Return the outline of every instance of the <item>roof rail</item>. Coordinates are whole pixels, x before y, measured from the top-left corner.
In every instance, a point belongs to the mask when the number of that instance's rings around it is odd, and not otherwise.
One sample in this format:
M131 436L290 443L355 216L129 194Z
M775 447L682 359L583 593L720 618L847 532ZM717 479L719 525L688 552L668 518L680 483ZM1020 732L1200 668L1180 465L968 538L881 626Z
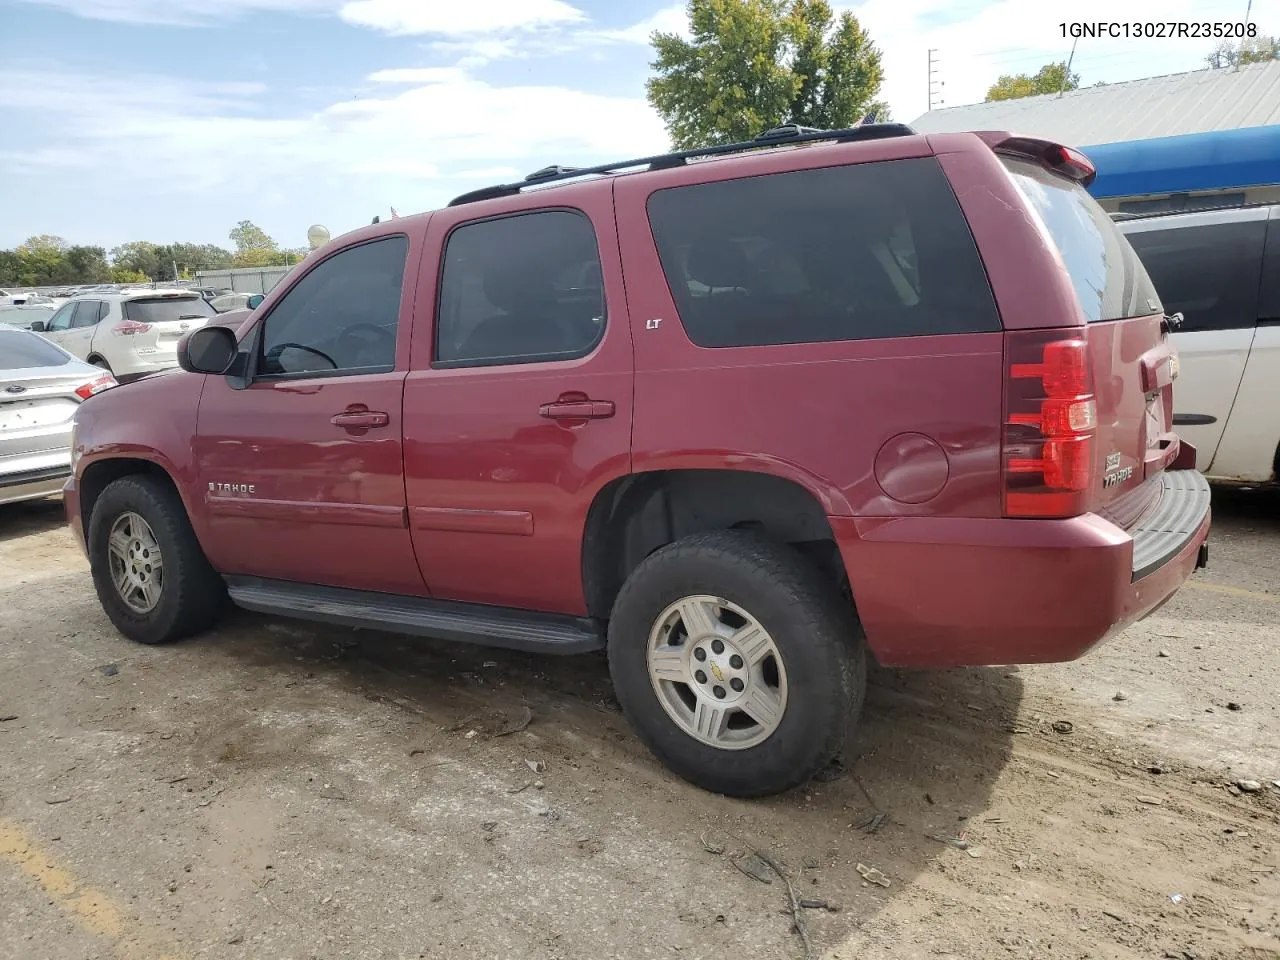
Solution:
M684 165L690 159L723 155L786 145L826 141L851 142L915 135L915 131L903 123L867 123L856 127L834 130L820 130L792 124L773 128L748 141L667 153L589 167L549 166L530 174L520 181L490 186L465 193L448 202L450 207L495 198L517 195L525 188L596 175L612 175L632 168L645 167L652 171Z

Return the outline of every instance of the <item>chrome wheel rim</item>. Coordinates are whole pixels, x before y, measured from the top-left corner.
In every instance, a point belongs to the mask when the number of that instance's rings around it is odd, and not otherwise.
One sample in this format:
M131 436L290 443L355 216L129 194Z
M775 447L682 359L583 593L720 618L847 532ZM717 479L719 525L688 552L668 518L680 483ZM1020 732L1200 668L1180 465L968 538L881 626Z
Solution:
M769 632L745 609L722 598L696 594L676 601L660 614L650 632L647 651L647 664L651 682L663 709L682 731L700 742L719 749L739 750L757 746L774 733L781 721L787 705L787 677L781 654Z
M152 611L161 599L163 585L163 563L160 549L152 529L140 515L130 511L120 514L111 526L108 542L108 559L112 583L120 598L131 611L140 614L146 614Z

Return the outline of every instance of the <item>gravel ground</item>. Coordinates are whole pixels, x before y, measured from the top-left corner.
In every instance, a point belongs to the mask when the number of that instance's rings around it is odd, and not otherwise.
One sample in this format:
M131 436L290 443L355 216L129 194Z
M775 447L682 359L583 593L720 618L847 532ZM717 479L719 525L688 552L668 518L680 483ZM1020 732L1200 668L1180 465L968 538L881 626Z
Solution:
M243 958L714 958L804 958L839 960L922 957L1280 958L1280 692L1280 496L1217 491L1211 566L1155 616L1073 665L936 672L876 672L867 708L834 779L768 801L742 802L706 794L669 777L634 739L613 700L602 657L542 658L236 614L216 633L165 649L131 645L109 628L55 501L0 509L0 719L0 808L0 960ZM795 932L788 894L828 905L799 909L803 937Z

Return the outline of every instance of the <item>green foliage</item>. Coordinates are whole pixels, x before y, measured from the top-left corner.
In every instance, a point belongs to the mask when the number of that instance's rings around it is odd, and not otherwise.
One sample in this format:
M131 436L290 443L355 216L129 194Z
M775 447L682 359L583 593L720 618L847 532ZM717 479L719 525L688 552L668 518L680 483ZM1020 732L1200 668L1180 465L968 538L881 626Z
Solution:
M1034 74L1002 75L988 90L985 98L987 102L1013 99L1077 89L1080 83L1080 76L1076 73L1067 74L1067 61L1047 64Z
M1271 36L1260 35L1246 40L1240 44L1225 40L1216 47L1206 58L1207 64L1214 69L1220 69L1269 61L1275 59L1280 59L1280 41Z
M234 265L243 266L285 265L301 259L297 251L279 251L275 241L249 221L243 221L230 232L240 253L236 254L216 245L187 243L158 244L148 241L133 241L113 248L109 254L101 247L72 246L60 237L45 235L31 237L13 250L0 250L0 286L43 286L106 282L170 281L181 278L193 278L197 271L229 268Z
M827 129L852 126L871 110L879 107L879 119L888 119L884 104L875 100L883 78L880 54L851 12L835 16L827 0L689 0L688 11L692 40L656 31L651 39L657 56L651 65L656 74L647 83L648 100L663 118L676 149L688 149L749 139L774 126L790 122Z

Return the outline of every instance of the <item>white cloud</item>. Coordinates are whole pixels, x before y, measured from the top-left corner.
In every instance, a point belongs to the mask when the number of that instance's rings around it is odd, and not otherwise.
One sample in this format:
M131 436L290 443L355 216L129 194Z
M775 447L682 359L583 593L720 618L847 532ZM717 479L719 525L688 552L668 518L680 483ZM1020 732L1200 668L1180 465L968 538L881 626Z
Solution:
M380 70L370 75L367 80L376 83L401 84L425 84L458 82L465 79L465 71L460 67L429 67L425 68L401 68Z
M353 0L342 7L340 16L348 22L377 29L393 35L462 35L569 24L585 20L585 14L562 0L463 0L459 2L445 2L441 0Z
M867 0L839 5L853 11L882 52L886 77L882 92L898 120L908 122L925 112L928 104L928 50L936 49L941 98L949 106L980 102L1000 74L1033 73L1046 63L1069 58L1073 39L1062 35L1061 23L1240 21L1245 10L1234 0L1124 0L1076 0L1070 5L1011 0L959 6L952 0ZM1078 42L1072 70L1081 74L1083 85L1200 69L1214 41L1183 39L1085 39ZM1253 3L1253 21L1263 18L1262 3ZM1280 24L1261 24L1264 29L1276 30ZM1264 0L1278 14L1276 0Z
M629 27L620 29L592 31L589 36L600 40L633 43L648 45L652 34L656 31L676 34L686 38L690 36L686 5L680 4L661 9L649 17Z
M192 83L173 77L75 74L52 64L38 69L0 68L0 103L21 126L28 116L47 123L37 142L0 155L4 176L20 183L58 183L58 204L78 208L129 184L130 198L154 210L215 197L222 209L260 211L274 194L295 208L355 210L346 222L368 222L363 210L393 203L400 211L430 209L471 187L514 178L552 162L581 165L658 152L668 145L661 123L642 98L606 96L554 85L493 86L457 70L421 72L413 69L384 71L399 85L375 86L373 95L348 100L337 94L329 107L313 112L290 111L285 98L258 95L252 86Z
M247 12L262 11L305 13L325 13L337 10L343 0L21 0L27 3L53 7L85 18L148 25L195 26L238 17Z

